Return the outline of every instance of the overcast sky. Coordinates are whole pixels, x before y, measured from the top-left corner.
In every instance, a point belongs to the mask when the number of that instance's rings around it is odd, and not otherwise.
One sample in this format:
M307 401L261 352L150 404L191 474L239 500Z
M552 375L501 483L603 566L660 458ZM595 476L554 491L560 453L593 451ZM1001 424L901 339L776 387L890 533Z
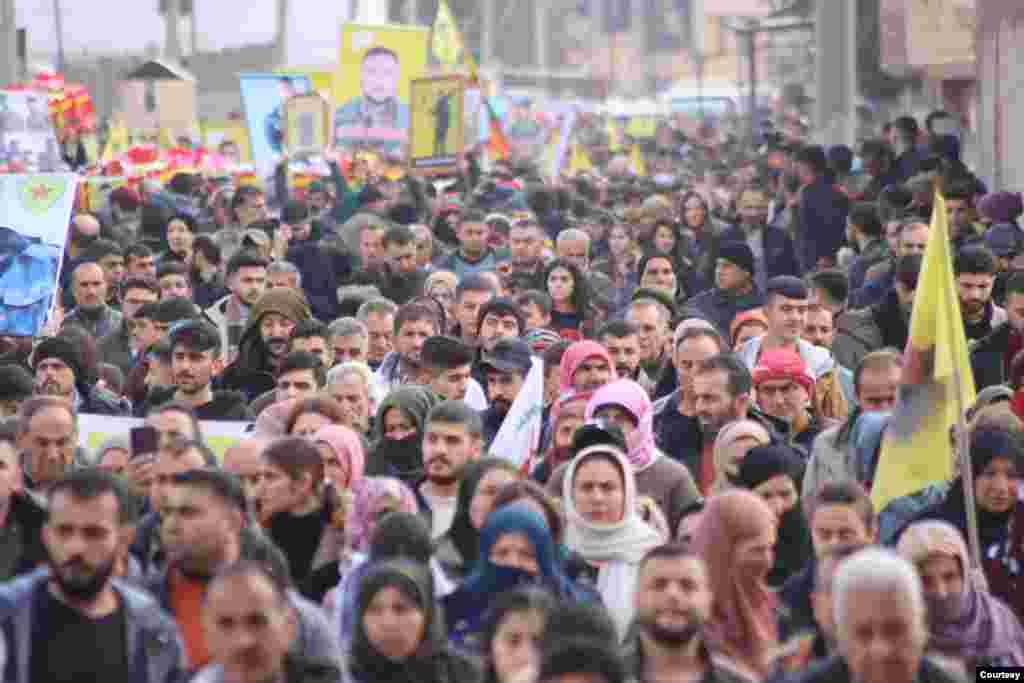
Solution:
M63 8L65 50L71 55L84 49L94 52L140 50L150 43L163 44L163 22L156 11L158 0L59 0ZM275 0L195 0L201 50L268 41L274 36ZM338 23L347 12L345 0L292 0L293 34L308 35L311 41L336 40ZM34 53L53 53L56 48L54 21L54 0L14 0L20 25L29 28L30 48ZM186 31L182 38L186 46L188 37Z

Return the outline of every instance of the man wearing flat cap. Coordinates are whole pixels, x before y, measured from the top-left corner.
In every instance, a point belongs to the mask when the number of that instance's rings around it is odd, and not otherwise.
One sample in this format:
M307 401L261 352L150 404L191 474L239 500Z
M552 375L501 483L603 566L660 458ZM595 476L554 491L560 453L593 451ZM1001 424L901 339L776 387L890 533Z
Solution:
M738 314L764 306L764 295L755 282L756 265L754 255L750 247L745 242L731 241L721 244L715 266L715 286L693 298L683 311L683 317L700 317L713 322L721 333L728 339L731 322Z
M266 292L251 309L248 325L239 343L238 357L223 373L222 389L241 391L250 402L262 394L275 388L277 370L288 349L289 338L296 324L312 317L304 296L301 292L288 288L275 288Z
M511 408L512 404L525 382L526 377L532 366L532 356L529 346L522 340L515 338L502 338L496 342L492 350L483 354L480 363L487 381L487 390L490 407L482 413L485 446L489 448Z

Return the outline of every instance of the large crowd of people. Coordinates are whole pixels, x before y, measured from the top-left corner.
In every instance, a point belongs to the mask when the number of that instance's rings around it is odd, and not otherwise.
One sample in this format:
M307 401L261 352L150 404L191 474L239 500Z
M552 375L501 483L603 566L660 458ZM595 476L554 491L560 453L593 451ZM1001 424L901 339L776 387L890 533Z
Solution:
M857 147L823 147L775 134L756 145L710 135L696 139L663 124L647 150L648 174L634 174L626 152L610 149L601 121L583 116L578 127L594 169L552 179L515 153L484 168L475 150L452 179L392 178L326 150L330 174L293 189L284 160L264 187L180 172L164 186L119 186L96 213L77 212L70 223L56 311L39 339L0 338L0 679L14 683L103 681L229 683L615 683L790 681L805 683L943 683L972 677L975 666L1024 666L1024 506L1019 490L1024 410L1024 241L1022 195L988 189L960 159L958 138L934 132L942 111L925 122L902 116ZM935 190L945 196L956 286L978 395L965 416L972 493L959 475L875 508L870 496L902 380L910 320L930 231ZM137 417L143 426L85 447L82 417ZM215 422L252 423L249 433L223 451L206 432ZM538 359L543 365L543 404L518 403ZM969 520L977 520L979 567L971 558ZM539 436L521 423L539 414ZM508 458L508 441L522 444L518 459Z

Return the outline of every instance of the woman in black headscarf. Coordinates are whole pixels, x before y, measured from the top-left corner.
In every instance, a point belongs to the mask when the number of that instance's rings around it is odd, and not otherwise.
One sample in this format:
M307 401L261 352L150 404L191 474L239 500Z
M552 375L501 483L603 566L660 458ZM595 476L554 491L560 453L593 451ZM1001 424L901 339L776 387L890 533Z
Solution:
M375 442L366 467L366 476L391 476L399 479L411 487L415 487L423 477L422 441L425 429L427 415L438 399L426 388L419 386L402 386L392 390L378 408L375 425ZM394 424L402 425L396 428Z
M444 619L436 605L429 572L424 565L400 561L387 561L373 566L360 581L356 609L356 623L343 677L344 683L476 683L481 680L480 671L473 661L453 650L446 639Z
M789 447L779 444L754 447L746 453L740 464L736 479L737 486L748 489L762 498L774 512L777 520L777 535L774 566L767 576L768 585L778 588L793 574L800 570L811 555L811 543L810 534L800 504L800 484L803 478L803 465L798 455Z
M429 524L420 515L404 512L388 512L379 521L373 535L367 555L343 577L340 577L338 585L340 593L337 597L336 621L343 645L348 642L356 628L355 617L359 588L365 575L376 565L386 561L401 560L429 566L433 593L437 597L452 591L455 587L445 577L439 566L431 559L432 549Z
M471 572L479 553L479 535L487 516L494 507L494 499L506 484L522 480L523 476L516 466L507 460L495 457L485 457L466 465L459 483L456 501L456 511L448 531L438 540L435 555L449 578L456 581Z

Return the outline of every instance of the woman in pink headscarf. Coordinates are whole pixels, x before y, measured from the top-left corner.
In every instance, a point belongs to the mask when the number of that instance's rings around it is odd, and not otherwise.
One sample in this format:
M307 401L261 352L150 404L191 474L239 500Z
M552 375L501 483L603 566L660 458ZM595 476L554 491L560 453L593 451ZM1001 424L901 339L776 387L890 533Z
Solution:
M699 505L700 496L690 472L684 465L664 455L655 444L653 429L653 408L648 395L639 384L632 380L622 379L605 385L596 391L587 404L584 416L585 421L602 420L621 429L626 441L626 457L635 476L638 497L653 501L671 529L676 529L681 519ZM547 486L552 495L561 495L566 466L555 469Z
M747 670L759 681L770 673L772 652L778 648L775 596L768 587L765 577L773 565L776 536L775 517L768 505L758 496L746 490L733 489L710 498L694 531L690 548L705 560L713 596L712 610L704 630L705 640L711 650L730 658Z
M365 452L360 437L352 430L343 426L330 425L322 428L314 434L314 442L323 459L325 479L341 490L349 490L363 478L365 467Z
M597 342L588 340L573 343L566 351L560 364L560 397L580 392L592 392L617 378L614 362L606 348Z

